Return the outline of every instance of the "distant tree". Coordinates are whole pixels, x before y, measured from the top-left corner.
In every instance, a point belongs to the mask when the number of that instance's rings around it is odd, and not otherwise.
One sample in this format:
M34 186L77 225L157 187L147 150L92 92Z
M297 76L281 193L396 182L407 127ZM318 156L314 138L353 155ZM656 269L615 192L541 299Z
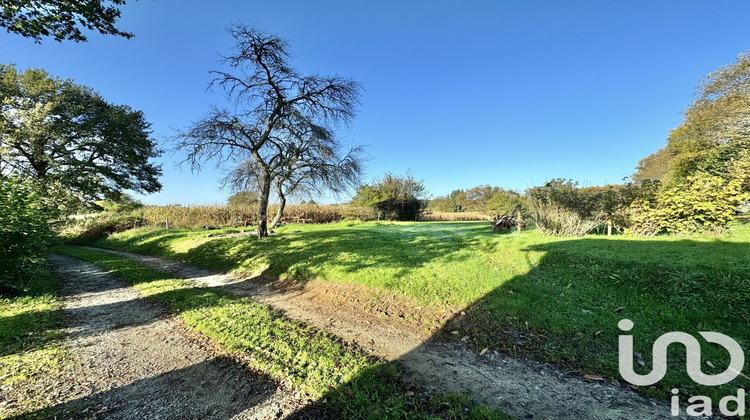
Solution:
M0 5L0 26L5 27L8 32L35 39L39 43L43 37L52 37L57 41L70 40L78 42L88 40L80 29L95 30L102 34L118 35L127 38L132 38L132 34L118 30L114 25L121 13L118 7L125 4L126 0L1 0Z
M525 213L527 205L525 198L520 194L514 191L506 190L496 187L495 188L492 193L486 201L484 211L487 214L498 214L502 215L507 213L509 214L516 205L521 204L522 206L522 213Z
M410 173L405 176L397 176L387 172L382 179L376 180L371 184L365 184L358 187L357 192L352 202L356 204L375 208L378 212L386 217L402 220L416 220L421 212L426 206L427 192L423 182L415 179Z
M228 64L236 73L218 71L212 72L217 76L211 84L224 88L239 110L213 109L208 115L177 135L177 149L188 150L187 161L197 170L202 162L211 160L234 162L244 167L247 184L256 185L259 193L259 238L267 236L267 210L274 179L281 179L281 189L308 177L304 173L312 174L318 180L321 176L316 165L297 165L302 161L294 157L297 151L318 156L326 147L336 150L337 141L331 128L341 123L347 123L353 118L361 87L354 81L336 76L302 75L290 66L289 45L279 37L237 23L228 30L236 42L236 53L224 58L223 63ZM290 169L294 175L283 180L283 174ZM338 163L342 158L337 156L327 161Z
M232 195L228 199L228 206L249 205L253 205L259 203L259 194L254 191L239 191Z
M144 205L140 201L136 200L131 196L124 193L113 195L110 199L98 201L95 203L97 207L106 212L115 213L126 213L143 207Z
M654 181L663 179L671 170L675 152L667 146L661 148L656 152L640 160L635 173L632 177L633 181L637 184L641 184L645 180L649 179Z
M441 196L435 198L430 201L428 205L428 209L432 211L445 212L452 212L456 211L456 205L454 201L448 196Z
M71 81L50 77L44 70L30 69L20 73L11 65L0 65L0 175L34 180L46 190L46 195L67 200L69 204L88 203L117 196L124 189L147 193L159 191L161 186L158 180L162 170L148 160L161 154L150 135L149 126L141 111L135 111L127 106L110 104L89 88L75 84Z

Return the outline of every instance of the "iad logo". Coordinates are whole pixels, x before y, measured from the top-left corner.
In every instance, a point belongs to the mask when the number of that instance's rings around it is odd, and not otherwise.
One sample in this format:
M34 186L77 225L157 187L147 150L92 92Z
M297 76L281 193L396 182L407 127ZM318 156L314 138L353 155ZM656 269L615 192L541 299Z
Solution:
M661 336L654 342L652 350L653 367L650 373L643 375L636 373L633 368L633 361L634 351L632 335L619 335L619 371L623 379L635 385L642 386L652 385L660 381L667 372L667 350L670 344L681 343L686 348L686 369L688 374L693 381L706 386L715 386L725 384L731 381L741 374L745 363L744 353L740 345L733 339L723 334L714 332L698 332L707 342L719 344L728 351L730 358L729 366L724 372L711 375L703 373L701 366L701 346L696 338L684 332L670 332ZM732 395L722 398L719 404L720 412L725 415L745 415L745 389L739 389L736 397ZM687 407L687 414L692 415L712 415L711 399L704 396L693 396L687 402L700 402ZM631 320L623 319L617 324L621 331L630 331L634 325ZM672 415L677 416L679 412L679 398L675 395L672 399ZM730 410L727 405L731 402L736 402L737 410ZM672 389L673 395L680 392L676 389Z

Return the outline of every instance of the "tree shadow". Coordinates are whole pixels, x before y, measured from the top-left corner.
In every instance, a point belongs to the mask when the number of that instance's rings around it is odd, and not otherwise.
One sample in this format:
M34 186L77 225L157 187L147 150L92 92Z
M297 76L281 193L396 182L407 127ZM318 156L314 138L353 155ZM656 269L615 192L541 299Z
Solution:
M227 358L214 358L180 369L138 380L128 384L96 393L33 412L13 417L13 419L32 418L100 418L140 419L144 418L226 419L250 409L273 397L276 387L273 381L255 374L251 374L239 364Z
M60 340L61 336L56 331L40 330L39 325L53 325L65 315L62 310L45 310L43 311L28 311L10 316L0 317L0 351L0 357L6 356L22 352L39 350L52 343Z
M688 395L708 395L716 405L721 397L736 394L737 387L748 388L750 382L740 377L724 386L708 387L697 385L685 373L685 347L671 346L669 353L669 372L661 382L634 393L621 383L618 367L618 322L626 318L634 321L635 351L646 366L635 366L640 373L650 372L652 343L665 332L680 331L699 337L698 331L717 331L732 337L748 352L750 345L750 267L750 244L743 242L665 238L661 240L586 237L579 239L554 241L528 246L523 251L544 253L541 259L529 272L515 276L469 305L449 320L426 342L392 363L445 391L473 391L479 402L523 418L623 418L647 414L654 418L669 417L668 399L674 386ZM715 366L703 366L705 373L719 373L727 367L727 353L721 347L703 344L703 358ZM333 399L345 399L360 382L355 379L334 389L316 404ZM641 407L652 407L643 395L663 400L662 405L650 412L636 411L632 402L641 401ZM455 356L447 360L436 357L438 347ZM525 373L535 370L547 374L528 378ZM363 405L362 401L349 397L351 406ZM408 370L410 366L418 366L416 372Z

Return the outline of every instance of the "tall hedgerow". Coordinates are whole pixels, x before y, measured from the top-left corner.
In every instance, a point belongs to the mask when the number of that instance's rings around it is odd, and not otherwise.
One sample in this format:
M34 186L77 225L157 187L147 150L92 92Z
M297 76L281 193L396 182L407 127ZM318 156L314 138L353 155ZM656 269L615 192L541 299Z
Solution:
M52 236L49 222L51 218L47 208L44 204L41 195L27 184L12 178L0 177L0 292L14 289L20 290L26 287L33 278L38 268L38 264L45 255Z
M734 217L738 204L749 197L741 191L741 184L739 180L728 180L703 172L699 172L686 178L685 182L664 188L651 199L636 200L633 204L634 213L633 220L634 233L650 235L662 232L682 234L705 231L722 231Z

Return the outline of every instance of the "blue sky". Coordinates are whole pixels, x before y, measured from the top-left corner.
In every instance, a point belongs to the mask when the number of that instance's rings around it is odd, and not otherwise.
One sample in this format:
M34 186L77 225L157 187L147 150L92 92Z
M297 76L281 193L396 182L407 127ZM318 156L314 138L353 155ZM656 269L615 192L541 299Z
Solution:
M16 63L19 68L43 68L52 74L93 88L109 101L143 110L156 138L163 142L178 129L201 117L212 104L224 104L224 95L206 91L210 70L218 68L220 54L231 53L232 40L225 30L232 22L243 22L277 34L291 42L296 68L306 73L336 74L358 80L365 88L356 120L340 135L346 142L367 145L366 181L389 171L400 175L409 170L426 184L433 197L487 183L519 191L557 177L571 178L592 186L621 182L642 158L662 147L669 132L681 122L680 112L689 105L698 80L750 48L750 2L732 1L374 1L247 1L143 0L126 4L117 28L135 33L133 40L91 33L88 43L44 41L41 45L15 35L0 32L0 61ZM162 193L136 197L149 204L222 204L228 194L218 189L221 173L208 165L199 175L175 166L181 157L167 152L160 160L164 170ZM348 201L345 196L322 198L325 202Z

